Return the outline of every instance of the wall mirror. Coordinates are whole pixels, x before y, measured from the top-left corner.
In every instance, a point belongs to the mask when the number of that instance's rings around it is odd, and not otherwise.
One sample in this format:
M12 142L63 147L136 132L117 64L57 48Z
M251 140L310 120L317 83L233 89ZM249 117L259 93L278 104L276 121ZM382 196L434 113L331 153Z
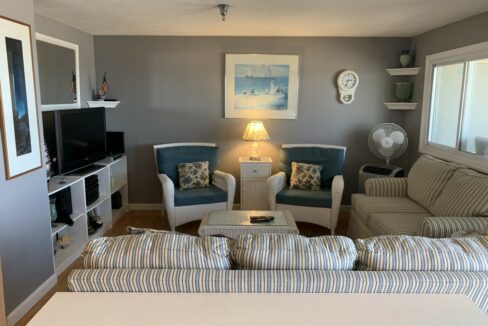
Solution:
M45 35L36 32L36 41L38 62L41 102L43 110L56 110L63 109L80 108L80 92L79 69L79 49L78 45Z

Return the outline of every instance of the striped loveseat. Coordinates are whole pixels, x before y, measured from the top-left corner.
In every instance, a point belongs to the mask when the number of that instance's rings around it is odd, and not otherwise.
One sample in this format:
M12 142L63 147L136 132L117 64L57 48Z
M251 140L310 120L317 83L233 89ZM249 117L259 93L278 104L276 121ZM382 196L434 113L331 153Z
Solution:
M428 156L422 156L412 167L407 178L384 178L368 179L365 185L365 194L353 194L351 202L351 217L349 223L348 236L352 238L363 238L380 235L414 235L437 238L450 237L454 232L466 230L475 230L486 234L488 227L488 175L480 173L459 165L441 160Z
M205 237L201 238L171 233L96 239L90 242L83 253L83 269L73 270L68 278L69 290L77 292L178 292L195 293L208 292L231 293L415 293L466 294L483 312L488 313L488 238L436 239L407 236L387 236L353 240L345 237L331 236L308 238L297 235L266 234L254 235L243 235L232 241L224 238Z

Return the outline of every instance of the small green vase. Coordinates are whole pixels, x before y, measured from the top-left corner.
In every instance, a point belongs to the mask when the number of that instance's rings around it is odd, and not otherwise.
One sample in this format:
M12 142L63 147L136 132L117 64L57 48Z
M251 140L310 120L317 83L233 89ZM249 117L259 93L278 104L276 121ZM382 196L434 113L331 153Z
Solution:
M405 54L405 53L400 55L399 60L402 68L406 68L410 66L412 58L411 54Z
M408 102L410 99L412 95L412 82L398 82L394 85L396 85L396 89L395 94L397 99L401 102Z

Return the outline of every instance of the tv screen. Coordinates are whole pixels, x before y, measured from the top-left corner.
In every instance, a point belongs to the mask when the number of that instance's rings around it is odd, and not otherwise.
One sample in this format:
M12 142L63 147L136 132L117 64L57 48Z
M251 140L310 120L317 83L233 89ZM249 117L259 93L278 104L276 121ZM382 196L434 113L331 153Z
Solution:
M124 132L107 131L106 135L107 145L106 143L107 149L107 155L110 156L116 156L121 155L125 153L124 140Z
M58 111L57 127L58 147L58 158L59 174L65 174L92 164L106 157L106 137L105 108L90 108L88 109L79 109Z

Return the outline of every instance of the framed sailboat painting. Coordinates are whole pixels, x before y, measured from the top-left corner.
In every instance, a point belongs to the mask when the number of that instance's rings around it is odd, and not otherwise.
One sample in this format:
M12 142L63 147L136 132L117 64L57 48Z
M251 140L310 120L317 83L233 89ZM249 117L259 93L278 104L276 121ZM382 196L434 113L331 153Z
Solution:
M0 16L0 127L2 136L3 154L6 178L10 179L41 167L41 159L39 130L32 55L30 25L16 21Z
M272 119L297 119L298 89L299 76L298 72L299 60L298 55L239 54L226 54L225 61L226 72L225 81L225 118Z

